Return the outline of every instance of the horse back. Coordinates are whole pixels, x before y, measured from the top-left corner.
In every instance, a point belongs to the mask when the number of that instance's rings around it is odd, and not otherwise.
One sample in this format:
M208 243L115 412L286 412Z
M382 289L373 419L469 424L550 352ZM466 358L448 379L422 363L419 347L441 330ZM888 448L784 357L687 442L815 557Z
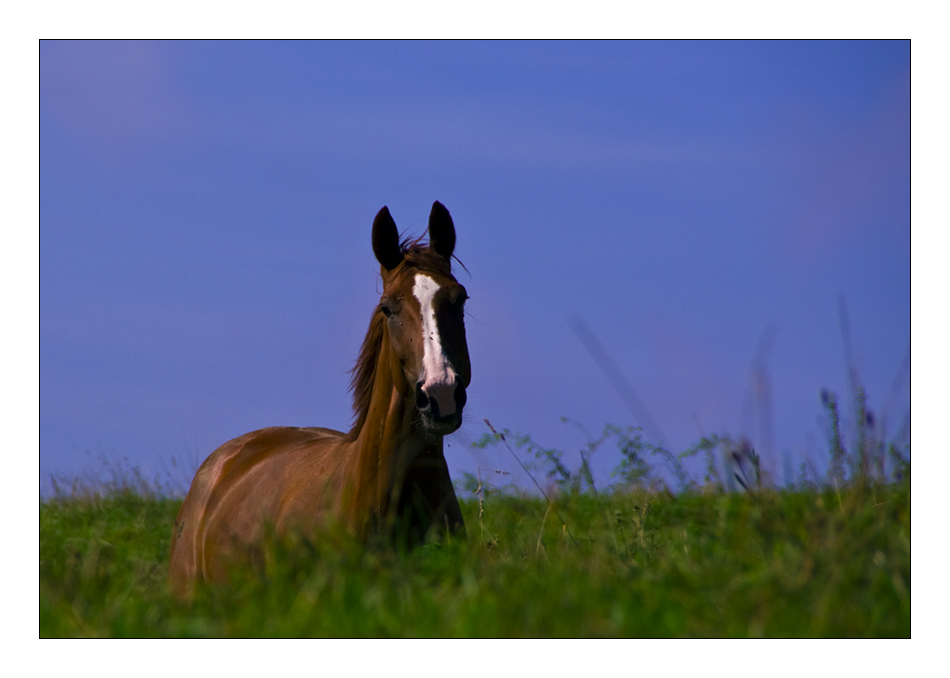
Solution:
M333 485L342 461L336 452L346 436L342 432L324 428L270 427L245 434L222 445L211 454L200 467L177 516L171 544L169 580L176 591L183 594L190 581L217 578L224 557L228 552L249 548L261 539L265 524L281 531L290 520L298 527L305 528L319 522L336 499Z

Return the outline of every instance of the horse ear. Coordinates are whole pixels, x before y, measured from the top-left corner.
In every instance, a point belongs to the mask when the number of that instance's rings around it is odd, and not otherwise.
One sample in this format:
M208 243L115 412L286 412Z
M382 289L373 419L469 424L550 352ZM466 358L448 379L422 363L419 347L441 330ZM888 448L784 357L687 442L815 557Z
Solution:
M378 213L374 220L372 234L372 243L375 256L381 265L387 270L392 270L402 262L403 254L400 249L398 231L394 221L390 214L388 207L384 206Z
M429 247L448 260L454 251L456 240L455 228L451 217L447 209L439 202L435 200L430 214L428 230L429 234Z

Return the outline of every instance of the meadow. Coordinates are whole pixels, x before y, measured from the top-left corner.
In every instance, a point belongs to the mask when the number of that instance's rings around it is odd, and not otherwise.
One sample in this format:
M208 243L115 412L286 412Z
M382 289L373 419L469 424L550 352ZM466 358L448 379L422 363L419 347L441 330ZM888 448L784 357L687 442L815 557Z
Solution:
M829 473L821 482L805 477L785 488L759 486L757 473L737 478L739 491L730 491L715 461L722 450L738 449L723 439L706 439L678 456L644 443L637 430L609 427L594 445L615 444L621 457L612 487L596 488L583 466L572 474L558 452L506 431L486 435L478 444L507 446L539 482L536 491L488 485L487 479L468 476L458 481L468 536L407 550L374 543L363 545L332 529L315 541L290 537L268 540L264 568L236 570L228 586L203 586L189 603L171 597L165 583L172 524L181 502L133 476L98 488L72 488L40 502L40 636L49 637L910 637L910 451L864 441L857 453L849 454L834 437L837 424L833 419ZM709 461L702 482L692 480L681 464L691 456ZM673 489L659 476L656 459L672 470Z

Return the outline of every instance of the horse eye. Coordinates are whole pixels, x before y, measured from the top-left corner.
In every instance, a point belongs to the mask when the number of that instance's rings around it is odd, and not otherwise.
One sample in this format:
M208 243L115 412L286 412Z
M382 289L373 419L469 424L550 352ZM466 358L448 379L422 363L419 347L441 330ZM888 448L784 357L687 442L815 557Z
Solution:
M384 304L380 304L380 309L384 315L388 318L392 316L392 311L388 306Z

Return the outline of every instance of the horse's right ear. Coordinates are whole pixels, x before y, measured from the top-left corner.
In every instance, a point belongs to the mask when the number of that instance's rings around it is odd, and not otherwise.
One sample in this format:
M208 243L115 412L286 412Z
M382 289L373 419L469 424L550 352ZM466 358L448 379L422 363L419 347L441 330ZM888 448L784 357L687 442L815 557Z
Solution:
M404 254L400 251L398 230L388 208L384 206L378 213L374 220L372 234L372 241L374 253L380 264L388 271L393 269L401 263Z

